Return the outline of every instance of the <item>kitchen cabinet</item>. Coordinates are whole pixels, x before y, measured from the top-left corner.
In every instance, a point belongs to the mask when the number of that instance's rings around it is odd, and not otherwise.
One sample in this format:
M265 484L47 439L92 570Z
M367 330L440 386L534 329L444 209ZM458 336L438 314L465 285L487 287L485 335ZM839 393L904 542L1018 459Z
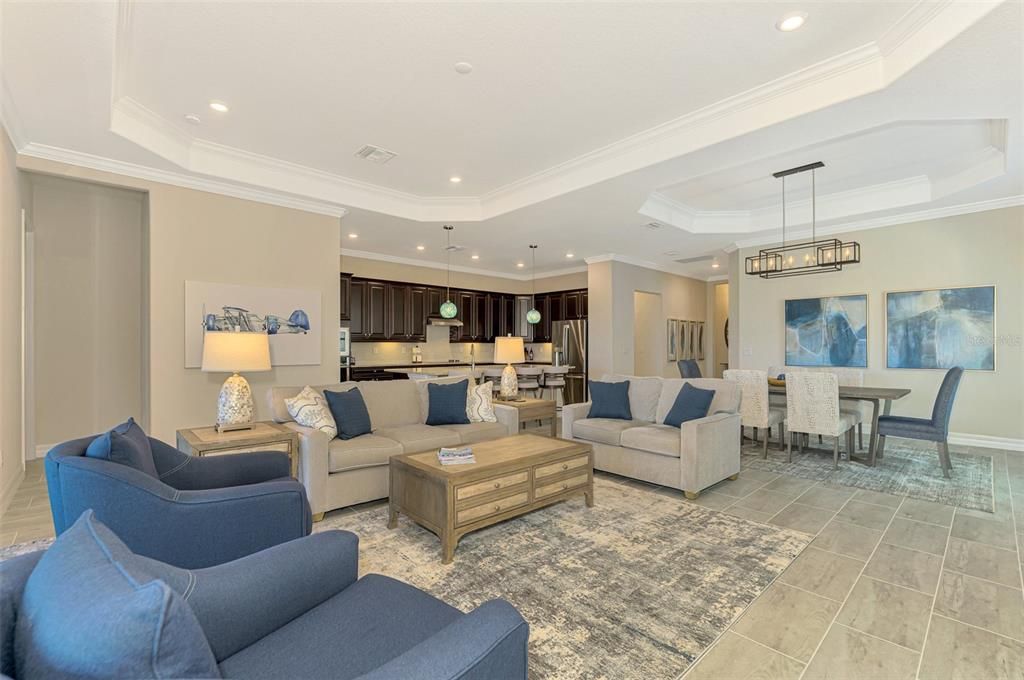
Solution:
M363 328L363 339L373 341L388 340L387 325L386 321L387 317L386 309L387 305L387 285L381 282L370 281L366 283L365 300L363 315L364 319Z
M411 326L410 287L402 284L386 284L386 295L385 322L386 339L390 340L405 341L409 340Z
M351 276L350 275L342 273L340 276L340 318L342 322L350 321ZM348 325L343 322L342 326Z
M367 282L363 280L351 279L348 309L349 315L348 325L352 341L360 341L364 340L364 313Z
M564 320L571 320L583 318L582 311L582 300L581 295L582 291L571 291L564 294Z
M409 317L408 328L409 332L408 341L413 342L423 342L426 338L427 317L429 312L428 301L428 289L424 286L408 286L408 299Z

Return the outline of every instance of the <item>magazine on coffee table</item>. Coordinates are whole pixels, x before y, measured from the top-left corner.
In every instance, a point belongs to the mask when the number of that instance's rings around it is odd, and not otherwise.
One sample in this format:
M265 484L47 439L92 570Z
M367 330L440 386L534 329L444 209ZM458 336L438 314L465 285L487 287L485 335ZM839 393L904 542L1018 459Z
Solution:
M443 465L452 465L471 464L476 462L471 447L459 447L455 448L441 447L438 453L438 460Z

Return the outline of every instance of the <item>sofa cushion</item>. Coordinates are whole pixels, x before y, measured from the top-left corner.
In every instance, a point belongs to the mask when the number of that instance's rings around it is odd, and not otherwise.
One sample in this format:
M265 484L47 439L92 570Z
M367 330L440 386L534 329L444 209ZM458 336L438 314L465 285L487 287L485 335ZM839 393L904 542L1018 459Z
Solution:
M398 441L374 434L367 434L347 440L335 439L329 443L328 456L328 471L332 473L358 468L382 465L387 465L391 456L405 453L402 446Z
M434 384L446 385L468 380L468 375L455 375L433 378L417 379L408 381L414 385L419 403L419 419L415 422L420 423L425 423L429 414L429 395L428 393L429 385Z
M680 457L681 439L680 429L674 427L654 424L631 428L622 433L621 446L673 457Z
M324 394L337 427L338 437L345 441L372 432L372 424L370 416L361 392L359 388L354 388L343 392L334 392L327 390Z
M443 429L456 432L462 444L469 444L501 438L509 436L506 425L496 422L474 422L469 424L457 425L446 425Z
M585 418L572 423L572 433L574 438L612 445L620 445L621 433L628 429L650 424L644 421L598 418Z
M714 390L706 390L695 387L689 383L684 385L679 392L675 402L665 418L664 424L673 427L679 427L685 422L706 417L715 394Z
M330 678L334 680L349 680L368 673L427 639L464 615L456 609L415 588L385 576L369 574L327 601L222 662L220 668L225 677L254 679L269 678Z
M607 418L625 420L632 420L628 393L630 384L628 381L611 383L596 381L590 381L589 385L590 389L591 405L587 418Z
M91 677L174 678L221 677L214 657L196 617L182 598L161 580L140 581L113 556L130 551L88 510L46 550L25 585L15 640L18 673L20 677L72 678Z
M700 389L715 390L715 395L709 407L708 415L713 415L719 412L738 413L741 394L741 389L737 382L711 378L689 379L675 379L665 378L661 395L659 399L655 423L663 424L668 413L671 409L683 385L688 383Z
M628 381L630 384L628 392L631 414L634 419L650 422L655 422L658 401L662 390L662 377L641 377L616 374L606 374L600 379L605 382L621 382Z
M463 381L446 384L431 383L427 385L428 401L428 415L425 423L432 426L439 425L456 425L469 424L470 420L467 415L468 378Z
M143 472L154 478L158 477L149 440L142 428L137 425L132 418L96 438L87 446L86 457L104 460L128 466Z
M427 451L441 447L454 446L460 444L460 437L454 430L445 427L417 424L397 427L379 429L375 434L401 443L404 453L411 453Z
M397 427L405 425L420 424L424 422L421 411L416 381L408 380L385 380L383 381L363 381L358 383L369 411L374 430L381 428Z

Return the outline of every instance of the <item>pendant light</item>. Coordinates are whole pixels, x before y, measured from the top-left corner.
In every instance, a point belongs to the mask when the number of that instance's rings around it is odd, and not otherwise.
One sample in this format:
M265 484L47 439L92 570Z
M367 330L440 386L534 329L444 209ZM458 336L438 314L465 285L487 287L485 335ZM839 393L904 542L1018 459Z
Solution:
M860 244L854 241L844 243L838 239L816 240L816 170L825 166L821 161L773 173L773 177L782 180L782 245L760 250L757 255L747 257L745 261L745 273L767 279L835 271L841 271L846 264L860 263ZM786 176L811 171L811 220L812 232L810 241L786 244Z
M541 320L541 313L536 309L535 302L535 253L538 246L534 244L529 246L531 250L532 261L531 272L531 308L526 315L526 319L529 324L538 324Z
M451 319L457 316L458 310L456 304L451 301L450 292L450 279L451 241L450 239L451 231L455 228L451 225L444 225L443 228L446 233L447 244L446 248L447 258L447 272L446 299L440 306L439 312L442 317L446 319Z

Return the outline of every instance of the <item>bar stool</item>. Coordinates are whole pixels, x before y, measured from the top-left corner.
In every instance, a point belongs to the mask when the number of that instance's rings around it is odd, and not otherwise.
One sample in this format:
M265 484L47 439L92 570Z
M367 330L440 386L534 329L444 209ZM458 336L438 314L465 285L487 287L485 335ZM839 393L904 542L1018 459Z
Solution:
M564 401L564 389L566 386L566 375L569 369L567 366L546 366L542 368L541 384L543 389L550 390L551 397L556 403L556 408L560 406Z
M543 372L542 368L529 366L515 366L519 391L531 391L535 397L538 397L541 389L540 380Z
M498 365L497 367L486 367L482 369L482 380L491 383L492 387L492 393L496 393L500 391L501 376L504 368Z
M471 385L476 385L477 383L476 371L469 367L454 367L447 372L450 377L462 376L466 376L469 378Z

